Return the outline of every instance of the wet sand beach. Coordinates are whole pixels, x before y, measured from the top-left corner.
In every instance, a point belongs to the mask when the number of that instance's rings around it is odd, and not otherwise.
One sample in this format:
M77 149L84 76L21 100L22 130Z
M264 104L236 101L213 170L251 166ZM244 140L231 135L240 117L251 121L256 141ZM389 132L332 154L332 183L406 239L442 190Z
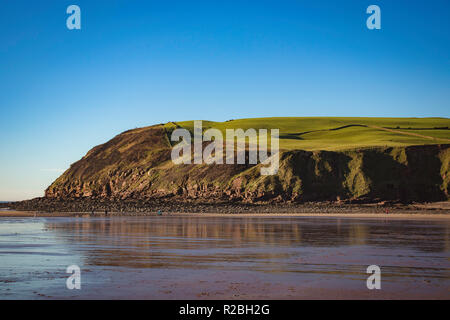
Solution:
M19 212L9 212L17 217L0 217L0 297L4 299L129 299L133 298L146 299L450 299L450 220L446 217L418 217L412 219L402 216L305 216L281 214L273 215L243 215L193 214L131 217L127 216L99 217L19 217ZM382 290L368 290L366 286L366 267L373 264L381 266ZM65 283L68 276L66 267L74 264L81 267L82 290L68 290Z

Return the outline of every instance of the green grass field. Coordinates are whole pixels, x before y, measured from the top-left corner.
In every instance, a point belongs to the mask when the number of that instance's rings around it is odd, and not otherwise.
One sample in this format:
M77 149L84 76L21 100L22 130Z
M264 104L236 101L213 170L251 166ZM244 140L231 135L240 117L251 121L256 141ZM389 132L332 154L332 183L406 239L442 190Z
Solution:
M245 129L249 128L260 129L280 129L280 149L285 150L341 150L381 146L401 146L450 143L450 119L446 118L376 118L342 117L281 117L277 118L256 118L232 120L224 122L203 121L203 129L214 128L221 130L225 138L225 129ZM193 121L184 121L182 122L171 122L164 125L169 132L177 126L193 131Z

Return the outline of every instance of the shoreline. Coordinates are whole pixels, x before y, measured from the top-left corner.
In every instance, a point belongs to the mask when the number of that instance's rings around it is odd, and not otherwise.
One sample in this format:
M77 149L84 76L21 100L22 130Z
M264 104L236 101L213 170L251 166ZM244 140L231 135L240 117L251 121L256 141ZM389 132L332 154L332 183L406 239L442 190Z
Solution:
M197 212L164 213L161 217L221 217L238 218L255 217L266 218L289 217L294 217L317 218L321 217L336 218L367 218L371 219L375 218L388 219L450 219L450 214L446 213L424 213L420 211L416 212L380 213L335 213L331 212L323 213L317 213L313 212L309 213L301 212L303 213L277 213L273 212L261 213L219 213ZM20 218L61 217L80 217L84 218L111 217L147 217L158 216L155 212L140 213L135 213L113 212L107 214L101 213L92 214L84 212L55 212L53 213L47 212L25 211L11 210L0 211L0 218L11 218L16 217Z
M158 211L167 216L214 216L269 216L281 217L286 216L323 217L329 216L350 217L428 217L432 218L439 217L450 217L450 201L402 204L385 201L366 203L348 203L333 201L294 203L282 202L253 203L204 200L198 199L194 201L181 201L165 199L128 199L124 200L83 198L79 199L59 199L38 198L30 200L0 204L0 217L12 216L16 217L20 216L24 217L41 216L54 217L59 216L63 217L80 216L90 217L111 216L149 216L156 215Z
M110 211L123 211L134 212L154 210L158 208L163 208L174 211L188 211L193 212L197 208L221 209L246 210L266 211L271 208L293 210L302 210L315 208L323 210L326 209L341 210L363 209L380 210L390 209L413 210L447 210L450 214L450 200L434 202L417 202L403 203L398 201L384 200L361 202L363 201L315 201L303 202L281 201L252 202L236 201L224 201L220 199L194 199L188 200L164 198L146 199L122 199L94 198L48 198L42 197L28 200L0 203L0 208L8 208L24 211L57 211L72 212L76 211L80 212L101 211L106 209Z

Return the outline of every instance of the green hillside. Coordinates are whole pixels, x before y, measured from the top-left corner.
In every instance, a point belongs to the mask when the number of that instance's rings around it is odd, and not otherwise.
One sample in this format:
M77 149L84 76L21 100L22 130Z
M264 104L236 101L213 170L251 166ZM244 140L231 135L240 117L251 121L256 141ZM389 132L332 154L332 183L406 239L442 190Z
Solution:
M342 150L366 147L383 146L402 146L450 143L450 119L446 118L383 118L317 117L281 117L279 118L262 118L240 119L223 122L203 121L203 129L216 128L222 131L225 138L225 129L245 129L249 128L260 129L280 129L280 149L285 150ZM193 131L193 121L184 121L182 122L170 122L164 125L169 132L177 126Z

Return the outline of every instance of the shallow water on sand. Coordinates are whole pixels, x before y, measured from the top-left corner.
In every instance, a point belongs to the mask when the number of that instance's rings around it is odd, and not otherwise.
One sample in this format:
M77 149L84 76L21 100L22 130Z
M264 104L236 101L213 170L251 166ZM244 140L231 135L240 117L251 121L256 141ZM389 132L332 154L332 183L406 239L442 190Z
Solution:
M450 298L450 220L410 220L366 218L298 217L212 217L165 216L161 217L55 218L0 218L0 299L93 298L177 298L182 299L273 298L277 299L314 298L398 298ZM368 290L366 286L366 267L374 264L381 267L381 290ZM81 290L66 289L66 267L77 264L81 269Z

